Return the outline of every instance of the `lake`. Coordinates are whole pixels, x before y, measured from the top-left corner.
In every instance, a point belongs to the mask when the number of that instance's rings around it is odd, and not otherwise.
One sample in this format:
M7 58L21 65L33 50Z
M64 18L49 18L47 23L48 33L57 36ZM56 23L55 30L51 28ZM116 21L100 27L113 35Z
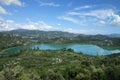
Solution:
M20 50L23 49L29 48L32 49L49 50L59 50L64 48L69 49L70 48L74 50L74 52L79 53L81 52L85 54L94 55L106 55L114 53L116 53L120 52L120 48L118 49L112 49L110 50L109 48L109 50L101 48L101 47L95 45L81 44L34 44L36 45L27 46L15 47L7 49L4 53L7 54L11 54L15 53Z

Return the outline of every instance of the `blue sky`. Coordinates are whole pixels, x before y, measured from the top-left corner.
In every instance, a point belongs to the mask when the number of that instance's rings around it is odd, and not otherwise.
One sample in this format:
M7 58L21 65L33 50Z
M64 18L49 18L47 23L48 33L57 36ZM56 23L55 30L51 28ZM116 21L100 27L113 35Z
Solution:
M74 33L91 34L106 34L119 33L120 35L120 10L119 3L120 5L120 0L0 0L0 31L6 30L21 29L39 30L52 31L65 31Z

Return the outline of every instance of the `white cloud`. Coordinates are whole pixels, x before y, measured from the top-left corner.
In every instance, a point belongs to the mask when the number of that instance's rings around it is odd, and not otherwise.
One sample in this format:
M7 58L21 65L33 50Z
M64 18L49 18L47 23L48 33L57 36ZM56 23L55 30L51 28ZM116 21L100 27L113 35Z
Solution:
M21 6L24 4L19 0L0 0L0 4L7 5L13 5L11 4Z
M2 4L6 6L12 5L23 6L24 4L19 0L0 0L0 4ZM1 5L0 7L0 14L10 14L12 13L8 13Z
M101 25L103 25L107 23L104 21L101 21L97 22Z
M107 10L102 9L100 10L92 10L88 12L68 12L69 15L76 16L91 16L96 17L102 19L104 19L113 15L114 13L114 11L110 9L105 9Z
M68 21L79 24L79 20L75 19L71 17L64 16L61 16L57 18L60 19Z
M0 18L0 31L3 30L8 30L19 29L23 29L36 30L51 30L54 28L52 26L48 25L44 22L43 21L33 22L32 21L30 22L24 23L26 24L20 23L22 24L18 23L14 22L16 21L10 20L6 20L2 18Z
M59 7L60 5L61 4L57 4L53 2L44 2L37 0L36 1L41 5L39 6L44 6L55 7Z
M92 29L77 29L69 28L65 28L61 30L63 31L72 33L81 34L98 34L105 33L105 31L98 30Z
M94 16L100 19L105 19L112 16L113 14L114 16L114 11L110 9L105 9L107 10L102 9L104 10L97 10L89 11L91 12L84 14L90 16Z
M6 20L2 18L0 18L0 31L5 30L11 30L16 29L12 26L14 26L13 23L14 25L14 21L10 20Z
M47 6L58 7L61 5L57 4L56 4L52 2L50 3L41 3L40 6Z
M0 14L9 14L4 8L0 6Z
M103 32L101 33L105 33L103 31L91 29L88 30L86 29L87 30L81 29L82 30L78 29L68 28L60 27L61 24L57 24L60 25L55 27L47 24L43 21L34 22L30 21L27 21L29 22L22 24L24 23L19 24L21 23L16 23L15 21L11 20L6 20L2 18L0 18L0 31L6 31L18 29L22 29L35 30L51 31L63 31L73 33L89 34L97 34Z
M111 17L113 17L113 20L109 23L112 25L119 26L120 28L120 16L115 14Z
M88 21L88 17L93 17L97 19L99 24L100 23L100 24L108 24L108 25L120 26L120 15L116 14L116 12L113 10L112 9L98 9L98 10L91 10L86 12L85 11L77 12L76 11L72 11L67 13L70 16L73 16L74 17L74 16L77 16L80 17L80 16L83 16L86 17L86 21ZM103 21L101 22L101 21ZM91 18L92 19L92 18ZM92 21L92 20L91 20ZM94 22L93 23L94 23Z
M85 9L92 8L92 6L88 5L83 6L77 7L73 10L80 10Z
M20 28L33 30L51 30L53 27L49 25L48 26L45 22L41 21L37 21L39 22L32 22L25 24L20 24L24 27L20 27Z

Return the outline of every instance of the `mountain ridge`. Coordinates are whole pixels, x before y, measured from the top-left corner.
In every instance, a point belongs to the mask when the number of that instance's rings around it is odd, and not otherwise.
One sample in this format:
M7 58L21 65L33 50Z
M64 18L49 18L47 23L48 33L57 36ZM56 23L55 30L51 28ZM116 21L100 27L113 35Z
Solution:
M60 31L47 31L39 30L35 30L21 29L15 29L17 30L5 31L1 31L0 33L14 34L22 36L34 36L32 35L36 36L34 35L40 36L40 33L42 36L42 34L46 36L52 36L57 37L57 36L60 37L72 37L79 36L79 35L84 37L93 36L104 36L112 38L120 38L120 34L116 33L110 34L77 34L68 32ZM54 36L54 35L55 35L56 36Z

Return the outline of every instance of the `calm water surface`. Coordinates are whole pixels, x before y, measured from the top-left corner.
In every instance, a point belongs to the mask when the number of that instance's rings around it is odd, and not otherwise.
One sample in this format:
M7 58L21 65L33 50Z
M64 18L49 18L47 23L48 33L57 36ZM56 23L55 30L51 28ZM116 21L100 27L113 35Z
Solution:
M114 53L120 52L120 48L118 49L119 48L115 49L107 50L95 45L80 44L38 44L29 46L16 47L8 49L3 53L7 54L11 54L15 53L20 50L23 49L29 48L32 49L49 50L59 50L64 48L69 49L67 48L72 48L75 52L80 53L81 52L85 54L96 55L106 55Z

